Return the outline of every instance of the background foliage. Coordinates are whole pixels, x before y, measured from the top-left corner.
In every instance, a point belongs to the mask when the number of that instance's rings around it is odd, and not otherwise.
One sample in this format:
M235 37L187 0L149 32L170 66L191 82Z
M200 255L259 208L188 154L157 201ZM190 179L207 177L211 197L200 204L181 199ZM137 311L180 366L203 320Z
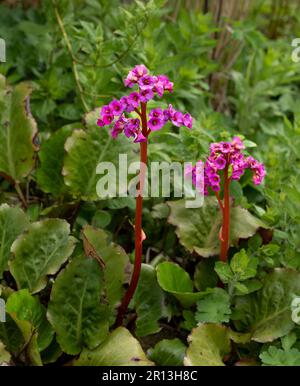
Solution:
M7 62L0 65L0 296L6 300L7 322L0 324L0 362L22 365L125 365L300 365L299 307L297 301L300 294L300 175L299 171L300 125L299 105L300 64L291 60L291 40L299 36L299 1L270 0L254 1L196 1L46 0L42 1L5 1L0 4L0 36L7 42ZM126 326L113 330L116 310L130 277L134 248L133 227L135 204L132 198L99 199L96 193L96 167L100 160L112 161L125 149L131 159L136 158L137 148L124 140L113 141L106 130L95 126L96 109L114 97L121 97L124 92L122 79L136 63L145 63L152 72L168 74L175 84L175 92L167 97L167 101L192 114L195 120L193 131L168 127L150 137L149 160L193 161L206 156L210 142L227 139L238 133L247 139L247 150L266 165L267 175L263 187L254 187L248 174L232 186L231 194L234 198L232 247L229 264L217 262L219 221L214 200L208 198L204 207L192 212L179 200L147 199L143 213L144 231L147 237L144 243L144 262L137 292L131 304Z

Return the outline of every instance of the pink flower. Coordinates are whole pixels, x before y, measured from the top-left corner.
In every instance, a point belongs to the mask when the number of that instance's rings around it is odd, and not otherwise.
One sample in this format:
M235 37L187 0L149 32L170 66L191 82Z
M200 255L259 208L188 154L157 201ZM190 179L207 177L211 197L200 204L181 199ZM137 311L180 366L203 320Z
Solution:
M172 115L171 120L172 124L178 127L182 126L183 124L183 114L181 112L177 111Z
M134 72L132 71L130 71L127 76L125 80L124 79L124 84L127 88L128 87L132 88L135 83L137 82L138 78Z
M229 142L221 142L220 145L220 149L223 154L226 154L230 152L231 148L231 143Z
M97 121L97 125L101 127L105 126L105 124L103 120L104 119L98 119Z
M124 111L128 113L132 112L133 110L134 112L135 107L131 104L128 98L129 97L124 96L122 98L121 96L120 102L125 105Z
M111 110L113 115L118 116L122 114L126 106L124 102L119 101L115 99L111 102L110 102L109 106Z
M154 95L153 91L150 89L144 89L146 90L141 90L139 94L140 97L140 101L144 103L146 103L150 100L153 99Z
M145 75L138 80L138 84L139 84L141 90L150 89L152 89L155 84L156 80L156 78L152 76L148 75Z
M110 114L106 114L104 115L103 116L103 121L105 125L109 125L113 122L114 118L114 115Z
M140 101L140 97L138 92L134 92L130 94L129 95L127 100L129 105L134 106L132 107L137 108L139 105Z
M153 87L152 90L155 94L156 92L158 96L161 97L163 96L164 92L164 87L162 82L158 80Z
M112 110L110 106L108 105L106 105L102 107L101 110L101 115L103 118L103 115L107 115L112 114Z
M190 114L187 113L183 115L183 125L191 129L192 127L192 118Z
M154 109L152 109L149 114L150 119L151 118L155 118L164 119L164 117L162 109L158 108Z
M161 83L164 90L171 92L173 92L173 82L170 82L169 78L165 75L158 75L157 77L159 82Z
M138 133L134 141L136 143L144 142L147 141L147 138L143 135L141 131L139 132Z
M156 131L161 129L164 125L164 121L162 119L156 118L152 117L154 118L150 118L150 120L148 122L148 126L152 131Z
M124 128L124 134L128 137L136 137L138 131L140 126L140 120L136 118L136 119L131 118L126 121Z
M138 78L142 77L148 73L148 70L145 65L141 64L140 65L136 65L132 71L136 76Z
M226 161L223 155L218 156L214 161L214 165L216 166L216 168L220 170L225 168L226 164Z
M172 122L175 126L179 127L184 125L189 128L192 128L192 118L190 114L176 111L170 103L167 109L157 108L151 110L148 116L144 117L147 112L144 105L156 96L162 97L165 91L173 92L173 84L166 75L152 76L144 64L139 64L129 71L124 82L125 86L132 88L134 86L138 87L138 91L134 91L127 95L120 98L120 100L114 99L108 104L101 108L100 117L97 121L97 125L101 127L108 125L114 124L111 133L112 137L116 138L119 134L123 132L125 136L134 138L134 142L141 142L146 141L150 131L160 130L168 121ZM142 117L147 119L147 126L150 130L143 132L140 127ZM138 119L127 115L134 112L140 117Z
M263 164L259 162L251 156L245 157L242 151L245 147L242 141L239 137L234 137L232 142L228 142L212 143L210 146L210 155L208 156L204 165L204 194L208 194L208 188L210 188L216 192L220 190L220 183L221 181L219 171L230 167L232 171L230 177L233 180L239 180L244 173L246 169L250 169L253 174L253 181L256 185L262 182L266 174L265 169ZM191 172L194 173L194 167Z

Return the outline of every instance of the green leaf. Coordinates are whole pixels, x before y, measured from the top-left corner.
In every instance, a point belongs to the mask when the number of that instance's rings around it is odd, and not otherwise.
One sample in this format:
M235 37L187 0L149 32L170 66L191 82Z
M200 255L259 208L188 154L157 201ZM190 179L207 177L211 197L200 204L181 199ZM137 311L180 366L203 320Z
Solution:
M10 253L11 246L15 239L29 226L29 222L26 216L23 211L19 208L15 207L10 207L6 204L2 204L0 207L0 278L2 278L3 272L8 269L8 261Z
M66 188L62 174L63 161L64 157L64 145L67 138L71 133L72 129L69 125L58 130L46 141L42 144L39 153L40 165L37 171L36 175L38 184L44 192L48 193L52 193L56 197L65 192Z
M42 366L42 363L38 346L37 339L38 334L36 330L29 321L20 319L16 315L13 311L10 316L17 326L21 333L23 337L24 342L23 346L25 349L26 354L32 365L38 366Z
M281 339L282 348L286 351L290 350L294 344L295 344L297 340L297 336L296 333L292 332L290 332L290 333L283 337Z
M297 348L292 348L287 351L282 349L280 349L274 346L270 346L267 350L263 351L259 356L262 361L264 367L265 366L300 366L300 352Z
M54 332L51 326L46 318L46 310L44 306L40 304L38 299L30 294L28 290L24 289L13 293L9 297L6 306L6 310L14 320L22 321L26 321L30 323L32 330L37 331L37 343L40 352L50 345Z
M153 206L151 214L153 218L158 219L164 219L168 217L170 209L166 203L160 203Z
M252 340L259 342L271 342L276 339L285 335L293 328L294 324L291 317L291 302L295 296L300 296L300 273L292 270L278 268L266 276L264 280L262 289L252 294L237 298L235 308L239 315L245 329L251 332Z
M103 290L103 274L97 261L91 258L77 257L68 264L66 268L61 271L54 284L51 293L47 316L57 335L57 340L64 352L73 355L78 354L85 345L92 349L101 343L108 333L108 321L106 313L106 306L100 304L101 293Z
M99 210L97 210L94 215L92 219L92 225L96 227L103 228L110 224L112 217L109 211Z
M213 288L217 285L218 281L218 277L214 270L215 263L214 259L202 259L196 266L196 267L194 275L194 284L196 288L200 291L204 291L208 288Z
M72 134L67 140L65 144L66 155L64 161L63 173L65 184L69 187L69 191L74 197L86 200L96 200L106 198L97 196L96 186L98 181L102 176L96 172L97 167L100 162L111 162L117 166L119 154L123 153L129 155L128 162L130 162L131 153L133 145L125 136L121 136L114 142L107 127L99 128L96 123L99 115L99 109L98 109L86 115L85 119L87 130L74 130Z
M157 282L155 268L147 264L142 264L141 274L136 292L133 299L133 304L136 309L137 315L136 326L136 330L135 332L137 336L145 336L159 332L161 328L158 322L161 318L168 315L165 303L165 297L164 293Z
M108 237L104 230L91 227L88 225L83 228L82 234L88 242L95 250L98 256L104 261L105 265L103 269L104 273L104 279L105 293L108 304L108 311L111 323L113 323L115 319L115 311L116 307L122 299L124 292L123 286L126 281L127 276L126 271L130 266L129 259L123 248L112 242L109 242Z
M230 305L230 298L226 291L220 288L214 288L213 290L202 298L197 301L197 310L195 316L196 322L205 322L216 323L229 322L231 312Z
M218 324L202 324L192 330L192 334L188 337L189 344L184 361L185 366L224 366L223 358L230 352L231 348L230 340L228 331L226 327Z
M230 266L234 275L235 280L240 281L241 281L254 277L256 274L258 262L259 261L255 258L249 258L245 250L243 249L237 253L233 256L230 262Z
M119 327L110 334L104 342L93 351L84 349L80 355L79 359L74 362L74 366L149 366L154 364L148 360L139 343L130 333L126 328Z
M206 293L202 292L193 293L193 283L189 276L187 272L177 264L169 262L162 262L156 267L157 273L157 278L158 282L162 289L174 295L179 301L183 306L189 308L193 304L201 297Z
M234 285L234 286L236 290L235 295L239 296L242 295L249 294L258 290L262 287L262 283L258 280L254 279L250 279L250 280L243 281L243 283L237 282Z
M25 83L21 83L13 88L5 85L5 79L0 74L0 105L1 109L0 118L1 127L0 134L0 172L10 177L13 181L18 182L24 177L28 175L34 167L35 161L34 156L37 149L34 143L34 139L37 133L37 125L31 114L29 100L31 89L29 85Z
M220 246L220 242L218 236L222 221L222 217L216 200L212 197L207 197L204 201L204 205L196 209L190 209L185 207L185 200L181 200L168 202L171 212L168 220L172 225L176 226L176 233L182 245L191 252L195 252L204 257L209 257L219 254ZM268 228L263 222L255 217L245 209L240 207L231 207L231 225L230 246L236 245L239 239L252 237L260 227Z
M156 365L163 366L182 366L185 354L186 347L180 339L176 338L174 339L164 339L157 343L153 349L149 350L148 354L150 359L155 362Z
M207 257L218 253L218 243L211 249L212 239L209 239L209 233L216 217L219 217L218 212L217 201L213 198L210 197L204 200L204 204L201 208L191 209L185 207L185 199L181 200L168 202L170 209L170 214L168 220L172 225L176 226L176 232L181 244L191 252L195 251L195 247L204 249L201 252L204 257ZM217 228L220 226L220 220L215 227L215 232L218 232ZM205 247L208 250L204 251Z
M14 353L18 353L21 348L22 345L24 345L24 341L23 336L20 330L15 322L8 313L6 316L6 322L4 323L0 323L0 339L4 344L9 352Z
M182 315L184 319L180 324L180 327L188 331L191 331L195 326L196 328L197 323L195 319L194 312L193 312L190 310L183 310Z
M219 261L215 263L215 270L222 281L224 283L229 283L232 279L233 281L233 273L228 263L227 263Z
M224 262L216 262L215 266L215 270L218 274L223 283L233 283L234 287L242 294L246 294L255 291L261 287L260 281L254 280L246 280L255 276L257 271L258 259L254 258L249 258L245 250L243 249L235 254L232 258L229 264ZM240 281L244 281L244 283L240 283Z
M0 365L1 367L4 363L7 364L10 362L11 356L9 352L5 349L5 345L0 341Z
M47 275L51 275L55 274L72 253L75 245L75 239L69 236L70 230L70 226L66 221L58 219L48 219L43 221L32 223L26 232L20 236L12 245L11 250L14 254L14 258L10 263L11 272L15 279L19 289L24 288L28 288L31 293L37 292L44 288L47 282Z
M57 342L56 338L54 336L54 338L49 346L42 352L41 353L41 357L43 364L47 364L56 362L57 360L62 354L63 353L60 346Z

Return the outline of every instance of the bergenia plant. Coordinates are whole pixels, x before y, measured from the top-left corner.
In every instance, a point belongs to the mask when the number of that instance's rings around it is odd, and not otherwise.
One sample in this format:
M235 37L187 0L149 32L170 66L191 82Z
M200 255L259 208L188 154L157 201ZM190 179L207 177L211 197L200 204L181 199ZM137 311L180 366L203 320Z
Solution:
M265 174L265 169L263 164L259 162L251 156L246 156L243 152L245 146L240 138L236 136L231 142L226 142L212 143L210 146L210 153L204 164L204 183L199 186L197 175L200 169L195 166L188 171L192 176L193 183L196 187L201 186L203 195L208 195L210 190L214 193L218 201L222 214L222 225L219 236L221 244L220 255L220 260L227 261L228 252L230 240L230 183L234 180L239 180L244 173L246 169L250 169L253 174L253 181L256 186L263 181ZM221 200L220 195L221 185L223 185L223 196ZM220 177L223 173L223 178Z
M135 255L134 268L129 286L119 308L116 323L116 327L122 324L129 304L135 292L140 275L142 259L142 248L143 236L142 223L143 189L144 185L147 160L147 144L150 133L162 129L165 124L169 122L178 127L185 126L192 129L192 118L190 114L176 111L171 104L165 109L157 108L147 111L147 103L155 97L161 98L165 92L173 92L173 83L164 75L151 76L147 68L142 64L134 67L128 74L124 82L125 86L131 88L136 87L136 90L125 96L119 100L115 99L101 108L101 115L97 123L100 127L111 125L111 136L116 139L118 135L123 133L127 138L132 138L134 142L140 143L140 168L138 189L136 198L135 231Z

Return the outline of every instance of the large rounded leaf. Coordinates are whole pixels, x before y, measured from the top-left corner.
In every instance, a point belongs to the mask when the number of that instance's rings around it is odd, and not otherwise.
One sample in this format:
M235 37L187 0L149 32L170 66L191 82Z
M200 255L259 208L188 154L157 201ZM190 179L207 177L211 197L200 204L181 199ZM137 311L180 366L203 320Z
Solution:
M163 366L182 366L185 354L186 347L180 339L176 338L174 339L164 339L157 343L153 349L149 350L148 354L149 354L150 359L154 361L156 365Z
M20 208L14 207L10 207L6 204L0 205L0 278L2 278L3 272L8 269L7 265L10 253L11 245L20 234L29 226L29 222L24 212Z
M120 301L124 293L124 289L123 286L126 281L126 270L130 264L128 256L121 247L111 242L109 242L107 233L104 230L95 228L87 225L83 229L82 234L85 242L89 243L90 248L92 248L99 257L105 263L105 267L103 267L105 288L105 294L107 299L111 323L115 318L115 312L116 306Z
M39 158L41 163L37 171L37 180L38 184L44 192L51 193L56 196L65 192L66 188L62 174L63 161L65 152L64 147L65 142L67 138L71 133L72 127L66 126L57 131L46 141L42 145L39 154Z
M28 175L34 166L34 156L37 148L34 143L34 139L37 133L37 125L31 114L29 100L31 89L28 84L24 83L19 84L13 88L5 85L5 79L0 74L0 124L1 128L0 133L0 172L16 182L20 181L23 177Z
M73 196L79 198L86 200L98 200L103 197L97 196L96 187L97 183L101 176L97 174L96 170L99 163L104 162L110 162L117 167L119 158L119 154L123 153L129 155L130 160L133 144L127 140L125 136L120 136L117 141L113 140L107 127L99 128L96 124L100 111L98 109L88 114L85 118L86 126L86 130L75 130L72 135L67 140L65 144L66 155L64 162L63 173L65 182Z
M79 358L74 364L77 366L149 366L154 364L148 360L139 343L130 333L127 329L120 327L111 333L107 339L103 343L93 351L84 349Z
M162 289L174 295L183 306L188 308L195 303L195 302L206 294L205 292L193 292L193 283L189 276L187 272L177 264L170 262L164 262L159 264L156 268L157 272L157 278L158 282Z
M41 304L37 298L31 295L27 289L24 289L19 291L13 292L8 298L6 306L6 310L14 320L21 321L26 321L30 323L33 330L36 330L37 334L37 342L39 350L40 351L44 350L50 344L53 337L54 332L51 326L46 318L46 311L45 307Z
M137 336L144 336L156 333L160 331L159 319L168 316L168 314L165 302L165 295L157 282L156 273L155 268L147 264L142 264L141 274L139 280L138 286L133 300L133 304L136 309L137 315L136 326L136 330L135 332Z
M57 335L57 340L64 352L74 355L78 354L84 346L94 348L101 343L108 333L108 321L107 317L106 306L100 303L101 294L103 290L103 274L97 261L91 258L82 257L78 257L70 262L66 268L60 272L53 286L49 303L47 316Z
M291 315L291 305L293 298L300 295L300 273L289 269L276 269L266 276L261 290L253 294L237 298L236 303L236 310L241 320L244 324L244 328L250 330L252 340L259 342L270 342L287 334L294 326Z
M75 243L75 239L69 236L70 230L70 226L66 221L58 219L49 219L34 223L29 226L28 231L20 236L13 244L11 249L14 255L14 259L10 263L11 272L15 279L19 288L28 288L31 293L37 292L44 288L47 282L47 275L56 273L62 264L66 261L73 251Z
M229 332L228 333L227 327L216 324L202 324L192 330L191 334L188 338L189 344L184 361L185 366L224 366L223 357L229 353L231 348Z
M6 350L4 345L0 340L0 366L2 366L4 364L8 364L10 361L11 357L10 353Z
M202 207L195 209L190 209L185 207L185 199L168 202L171 209L169 218L169 222L176 227L176 233L182 245L186 247L191 252L195 252L201 256L206 257L217 255L220 249L219 233L222 221L222 217L216 199L212 197L206 197ZM252 237L260 227L268 228L263 222L255 217L248 211L240 207L231 207L231 225L230 246L235 245L239 239Z

